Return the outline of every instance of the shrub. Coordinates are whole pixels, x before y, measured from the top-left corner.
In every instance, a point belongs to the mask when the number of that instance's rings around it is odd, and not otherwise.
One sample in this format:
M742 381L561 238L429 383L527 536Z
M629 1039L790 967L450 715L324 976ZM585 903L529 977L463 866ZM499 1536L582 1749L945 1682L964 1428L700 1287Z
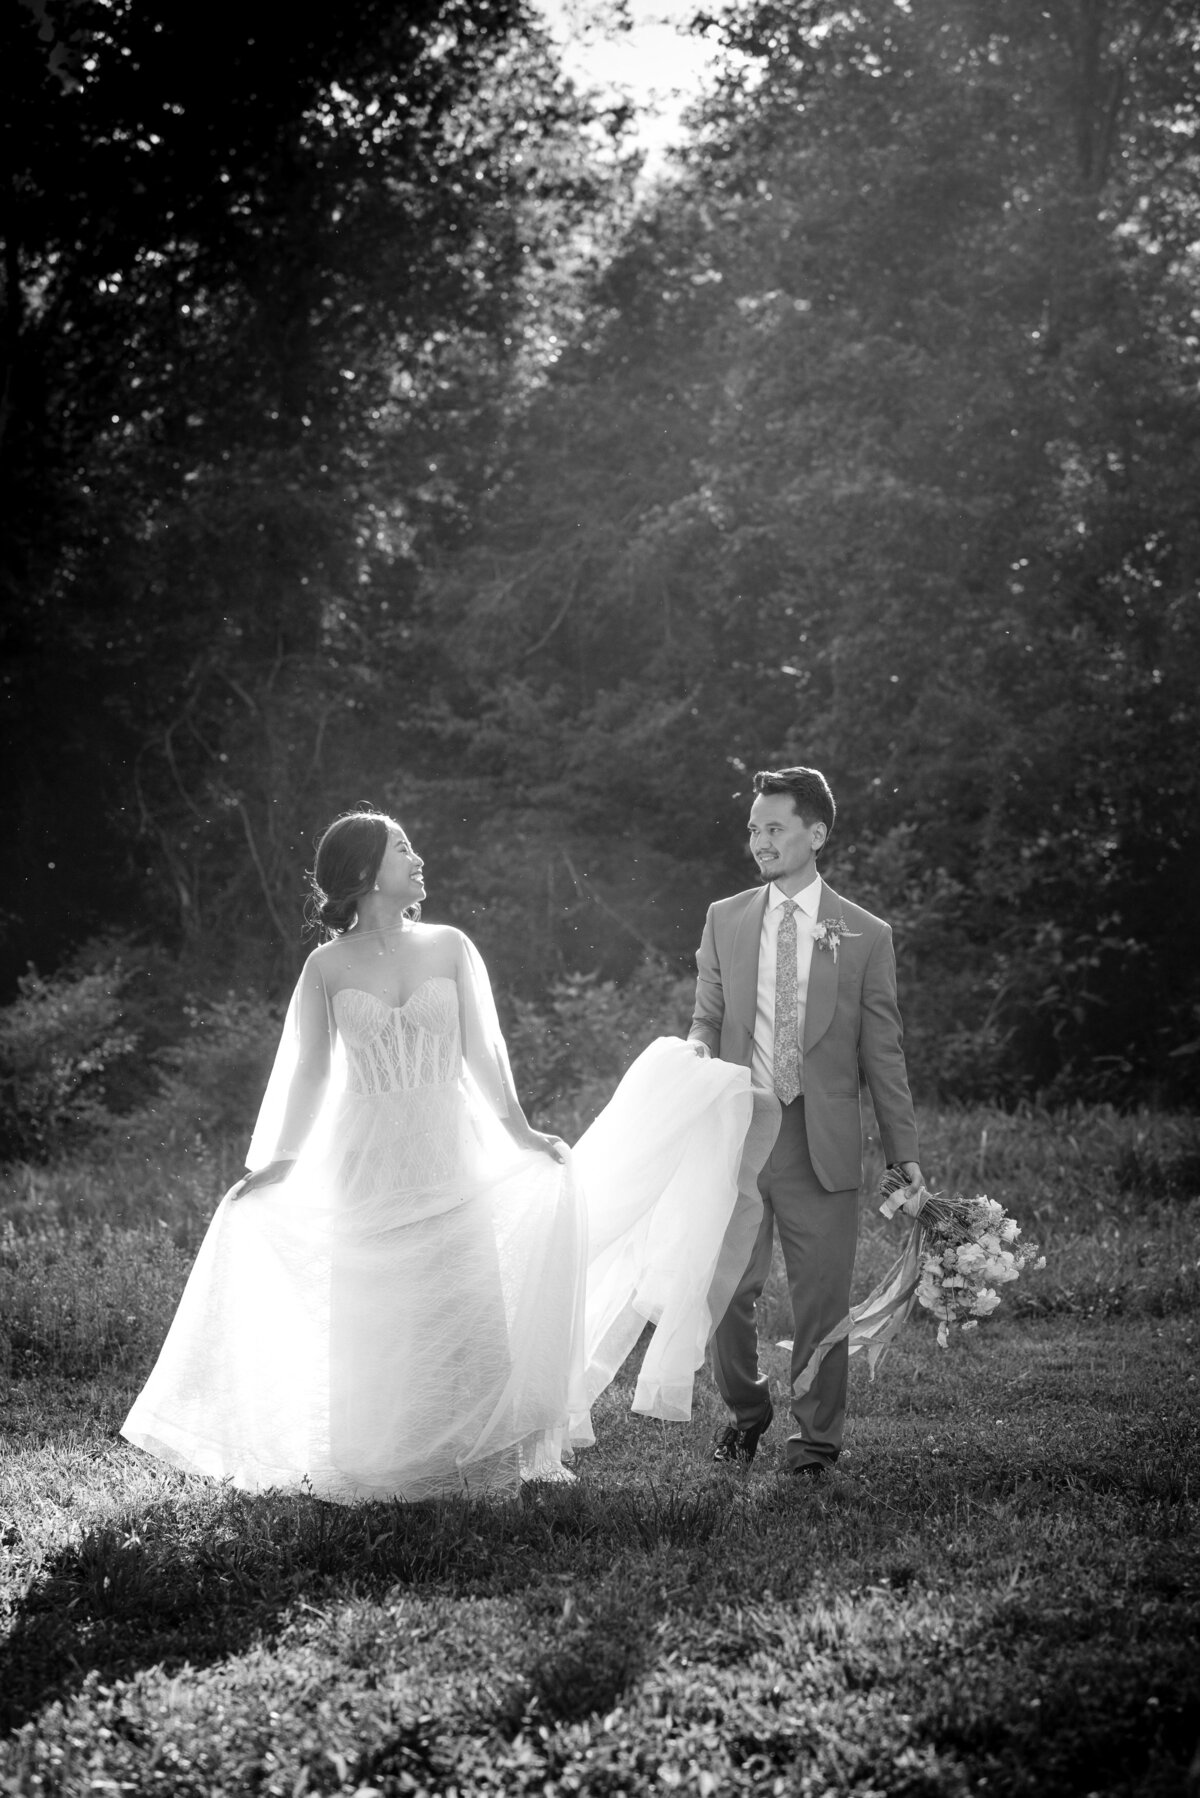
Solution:
M552 985L548 1010L528 1001L515 1000L506 1033L519 1094L528 1112L540 1125L574 1142L603 1108L631 1061L659 1035L685 1035L693 1009L694 978L678 976L666 961L648 956L633 979L622 987L591 974L575 974Z
M42 1164L53 1158L70 1158L100 1138L161 1161L161 1156L196 1155L209 1140L248 1139L278 1038L280 1014L256 994L201 999L188 991L189 971L162 950L107 936L85 944L65 967L49 977L31 969L20 981L17 999L0 1010L0 1160Z
M0 1009L0 1094L6 1102L0 1129L0 1161L17 1158L40 1162L62 1153L73 1154L117 1117L126 1115L151 1098L159 1087L161 1056L186 1030L187 974L182 964L160 947L119 935L104 935L87 941L54 975L44 976L33 968L19 981L17 999Z
M0 1157L44 1159L56 1148L94 1132L105 1118L105 1078L114 1064L135 1052L138 1037L121 1023L121 964L88 973L72 967L45 978L32 969L20 979L17 999L0 1011Z
M188 970L161 951L115 939L98 939L83 948L68 967L48 980L30 971L14 1004L0 1010L0 1098L8 1101L0 1129L0 1208L19 1231L34 1236L60 1225L88 1234L100 1226L162 1227L179 1248L193 1250L221 1194L239 1173L277 1040L279 1013L254 996L200 1000L187 994Z
M278 1011L256 996L229 996L209 1001L191 1000L184 1005L185 1034L161 1051L157 1059L157 1091L124 1118L109 1121L109 1138L125 1147L156 1158L204 1155L208 1145L235 1140L245 1147L250 1137L282 1028Z

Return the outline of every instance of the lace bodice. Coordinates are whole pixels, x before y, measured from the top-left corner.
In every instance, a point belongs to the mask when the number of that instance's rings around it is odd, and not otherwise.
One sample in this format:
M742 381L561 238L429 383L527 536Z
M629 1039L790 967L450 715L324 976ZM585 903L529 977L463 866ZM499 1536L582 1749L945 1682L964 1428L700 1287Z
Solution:
M457 983L450 976L434 976L423 980L403 1006L391 1007L371 993L351 987L338 990L332 1002L337 1025L346 1049L349 1091L372 1094L448 1085L458 1080L461 1068Z

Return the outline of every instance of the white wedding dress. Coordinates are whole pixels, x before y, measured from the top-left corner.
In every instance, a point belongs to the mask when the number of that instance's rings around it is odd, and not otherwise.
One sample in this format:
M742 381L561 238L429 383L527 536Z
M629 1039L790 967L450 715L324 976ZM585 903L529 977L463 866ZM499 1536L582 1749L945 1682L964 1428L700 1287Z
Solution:
M686 1419L708 1336L746 1262L762 1210L754 1178L778 1126L774 1100L751 1092L747 1070L699 1059L678 1039L660 1039L638 1060L564 1167L542 1152L518 1149L502 1127L497 1064L505 1053L482 964L464 940L463 982L435 975L398 1008L351 987L328 1001L341 1073L289 1178L218 1206L159 1357L122 1430L129 1441L183 1469L228 1479L243 1490L302 1490L341 1501L511 1489L521 1479L568 1479L561 1453L592 1439L589 1407L652 1321L634 1408L663 1417ZM287 1029L254 1144L272 1136L290 1069Z

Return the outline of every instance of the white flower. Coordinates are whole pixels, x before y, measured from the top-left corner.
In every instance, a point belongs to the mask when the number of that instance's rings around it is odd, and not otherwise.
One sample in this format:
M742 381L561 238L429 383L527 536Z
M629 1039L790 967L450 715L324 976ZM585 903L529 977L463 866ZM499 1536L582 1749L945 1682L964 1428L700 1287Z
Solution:
M839 941L840 937L857 937L863 933L851 931L844 918L825 918L813 927L813 939L816 947L832 954L835 965L838 957Z
M952 1328L975 1328L979 1319L990 1315L1001 1304L1001 1288L1017 1279L1030 1264L1045 1267L1045 1257L1034 1263L1037 1243L1017 1243L1021 1230L1000 1204L981 1195L968 1199L957 1193L950 1199L922 1191L921 1198L927 1208L918 1225L920 1271L915 1300L938 1320L938 1345L947 1347Z
M994 1256L987 1259L982 1269L984 1280L1004 1283L1017 1278L1019 1271L1009 1257Z

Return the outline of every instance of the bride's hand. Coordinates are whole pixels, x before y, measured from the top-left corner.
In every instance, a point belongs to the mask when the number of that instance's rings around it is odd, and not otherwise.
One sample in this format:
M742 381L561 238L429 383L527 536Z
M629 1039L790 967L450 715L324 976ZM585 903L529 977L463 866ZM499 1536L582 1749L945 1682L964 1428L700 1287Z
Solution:
M233 1200L243 1197L263 1186L279 1183L290 1173L294 1165L294 1160L289 1159L274 1161L263 1168L246 1174L230 1188L227 1197Z
M563 1140L555 1136L535 1130L531 1128L522 1141L522 1146L535 1151L545 1153L560 1164L565 1164L569 1152L568 1147Z

